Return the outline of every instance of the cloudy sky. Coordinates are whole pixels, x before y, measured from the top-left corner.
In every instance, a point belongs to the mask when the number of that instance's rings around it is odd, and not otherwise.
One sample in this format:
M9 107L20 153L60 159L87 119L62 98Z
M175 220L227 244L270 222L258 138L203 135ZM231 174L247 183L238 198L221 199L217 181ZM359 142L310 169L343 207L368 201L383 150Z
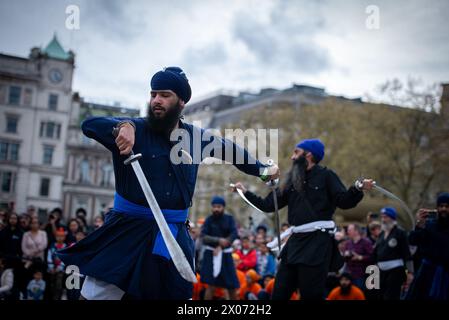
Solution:
M127 106L142 108L148 97L149 81L152 74L165 66L180 65L186 72L192 85L194 101L217 90L256 91L264 87L285 88L297 83L324 87L329 93L351 97L363 96L374 91L377 86L389 79L417 77L427 84L449 82L449 1L398 0L394 1L364 0L279 1L257 0L174 0L166 1L132 0L0 0L0 52L27 57L31 46L45 47L55 32L65 48L73 50L76 54L76 70L73 89L90 99L106 102L118 101ZM80 10L80 30L70 30L65 27L67 17L66 10L67 5L77 5ZM375 24L373 11L367 12L368 5L375 5L379 10L379 28L367 28L367 21Z

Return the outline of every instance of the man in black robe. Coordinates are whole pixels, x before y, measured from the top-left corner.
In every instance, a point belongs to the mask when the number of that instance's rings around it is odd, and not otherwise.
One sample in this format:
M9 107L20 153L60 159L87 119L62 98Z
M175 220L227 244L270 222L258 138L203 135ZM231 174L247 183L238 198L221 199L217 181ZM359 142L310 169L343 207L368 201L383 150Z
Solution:
M397 217L397 213L395 209L391 207L386 207L381 210L382 227L382 231L375 245L374 258L380 270L380 299L385 300L400 300L402 287L407 279L413 277L413 262L411 259L411 255L406 231L398 226L396 221Z
M288 300L293 292L299 287L301 299L324 299L326 279L329 271L340 269L343 263L333 235L335 224L332 218L336 208L347 209L355 207L363 198L363 190L372 189L373 181L367 178L362 181L361 187L357 184L347 189L334 171L318 164L324 158L324 145L319 139L306 139L297 144L290 159L294 161L285 181L276 191L279 209L288 206L288 222L291 226L288 230L291 235L280 253L281 262L276 277L272 300ZM267 197L262 198L247 190L241 183L236 183L236 188L242 189L246 198L263 211L272 213L275 209L272 192Z
M437 199L437 210L420 209L417 214L417 223L415 229L410 233L409 238L410 244L417 246L422 258L421 265L411 286L407 294L407 299L426 300L449 300L449 193L441 193Z

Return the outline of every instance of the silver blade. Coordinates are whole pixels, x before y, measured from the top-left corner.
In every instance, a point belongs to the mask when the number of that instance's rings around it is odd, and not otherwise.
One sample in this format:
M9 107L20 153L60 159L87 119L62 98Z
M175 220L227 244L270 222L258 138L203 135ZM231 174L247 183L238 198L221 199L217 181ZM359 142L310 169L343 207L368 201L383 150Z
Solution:
M271 189L272 189L274 205L275 209L275 217L276 229L278 241L278 245L279 255L281 251L281 245L280 226L280 219L279 214L277 197L276 190L276 186L274 185L272 185Z
M242 199L250 206L258 212L262 213L263 214L267 215L269 214L261 210L251 203L245 196L242 190L238 188L236 188L237 192ZM231 188L234 188L235 186L232 182L230 185Z
M415 223L412 211L411 210L404 201L389 191L381 187L376 184L374 184L373 188L375 189L386 196L394 200L398 201L401 206L407 213L412 223L412 228L414 228Z
M189 264L187 258L172 234L150 187L138 161L133 161L131 164L147 200L148 203L154 216L170 255L176 268L182 277L189 282L196 283L197 281L196 277Z

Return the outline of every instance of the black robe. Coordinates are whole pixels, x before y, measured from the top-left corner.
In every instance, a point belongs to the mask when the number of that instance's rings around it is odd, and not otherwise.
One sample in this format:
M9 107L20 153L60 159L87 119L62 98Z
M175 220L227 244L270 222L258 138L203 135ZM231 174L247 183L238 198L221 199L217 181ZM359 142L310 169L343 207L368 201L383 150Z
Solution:
M354 207L363 199L363 192L358 190L353 185L348 189L345 187L334 171L318 165L314 165L312 169L306 172L303 189L299 192L294 189L293 186L288 186L281 190L280 188L276 189L278 201L279 209L288 206L288 224L295 226L321 220L332 220L333 215L337 207L343 209L349 209ZM298 233L291 236L281 253L281 257L287 264L303 264L309 266L315 266L323 263L329 259L332 255L338 255L338 250L333 236L326 232L312 232L308 233ZM244 194L252 203L263 211L268 212L274 212L274 207L273 196L271 192L264 199L248 191ZM338 265L331 269L338 269Z

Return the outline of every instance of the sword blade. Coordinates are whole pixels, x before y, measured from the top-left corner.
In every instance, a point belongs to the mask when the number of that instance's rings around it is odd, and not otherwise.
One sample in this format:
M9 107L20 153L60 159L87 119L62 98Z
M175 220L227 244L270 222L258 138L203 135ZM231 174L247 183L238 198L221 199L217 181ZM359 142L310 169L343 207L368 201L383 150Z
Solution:
M278 243L279 255L281 251L281 245L280 226L280 219L279 214L277 197L275 185L274 185L270 188L272 189L274 205L275 209L275 218L277 237L278 239Z
M266 213L261 210L251 203L245 196L241 189L237 189L237 191L241 198L249 205L254 209L258 211L259 212L266 214Z
M196 283L197 281L196 277L189 264L187 258L174 237L171 232L158 204L138 161L139 160L131 162L131 164L148 203L154 216L170 255L177 270L184 279L190 282Z
M412 211L411 210L403 200L402 200L394 194L387 190L383 188L376 184L374 184L373 188L379 192L392 199L397 201L406 212L408 215L412 223L412 228L414 228L415 223Z
M251 203L245 196L242 190L238 188L236 188L236 190L240 197L250 206L257 211L266 215L268 215L267 213L261 210ZM232 182L230 185L231 188L234 188L235 186Z

